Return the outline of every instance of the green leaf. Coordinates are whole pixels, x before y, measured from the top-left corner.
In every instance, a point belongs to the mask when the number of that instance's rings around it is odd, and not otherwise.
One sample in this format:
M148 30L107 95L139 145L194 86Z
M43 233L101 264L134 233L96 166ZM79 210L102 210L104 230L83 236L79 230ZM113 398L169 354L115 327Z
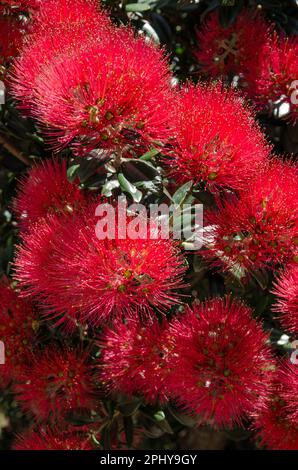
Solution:
M73 183L75 180L77 176L78 168L79 170L80 166L79 164L75 164L68 168L67 173L67 178L70 183Z
M143 196L142 192L137 189L135 185L130 182L124 175L123 173L119 173L118 175L118 179L121 189L125 192L131 195L131 196L135 202L140 202Z
M144 154L140 157L140 160L145 161L151 160L153 158L160 153L156 148L152 148L152 149Z
M192 181L186 183L177 190L172 197L172 199L175 204L180 205L184 202L190 191L193 185Z
M155 413L154 416L155 420L159 422L165 419L165 415L163 411L159 411Z
M126 5L126 11L129 12L140 12L149 11L151 8L149 4L143 3L134 3Z

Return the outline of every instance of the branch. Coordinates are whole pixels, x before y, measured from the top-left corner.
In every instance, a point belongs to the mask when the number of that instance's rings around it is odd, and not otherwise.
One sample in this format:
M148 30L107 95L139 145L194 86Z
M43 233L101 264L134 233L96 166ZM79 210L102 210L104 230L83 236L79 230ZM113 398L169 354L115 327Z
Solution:
M18 149L5 138L4 136L0 135L0 145L1 145L12 155L27 165L31 165L31 163L27 156L26 156Z

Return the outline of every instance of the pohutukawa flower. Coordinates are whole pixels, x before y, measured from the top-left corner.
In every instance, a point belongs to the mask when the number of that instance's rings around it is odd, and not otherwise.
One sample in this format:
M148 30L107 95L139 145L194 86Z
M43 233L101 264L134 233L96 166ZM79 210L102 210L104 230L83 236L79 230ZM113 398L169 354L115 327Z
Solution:
M289 413L291 419L296 423L298 432L298 398L297 394L298 384L298 363L287 363L281 368L280 375L280 379L283 385L283 389L281 395L285 402L287 406L287 410Z
M289 390L286 388L289 386L288 373L285 373L285 370L290 371L288 364L279 367L276 373L274 383L274 387L267 405L260 413L255 413L253 427L256 431L256 435L260 440L260 445L268 447L271 450L298 450L298 428L297 413L294 417L287 401ZM296 413L297 411L297 365L293 365L296 377L294 387L290 389L294 396L293 401L296 395Z
M110 23L108 16L102 11L99 0L48 0L46 1L40 1L39 6L34 16L35 24L35 29L41 28L43 29L55 27L58 25L65 27L66 24L71 24L74 26L78 24L82 25L84 23L89 21L93 16L97 21L101 16L106 24Z
M62 316L59 321L67 323L71 320L87 321L91 324L97 325L115 315L133 316L139 313L147 315L152 313L155 308L163 312L181 301L177 290L184 285L182 279L186 269L185 260L174 241L160 238L154 239L150 238L150 227L146 223L145 232L140 239L123 238L117 227L114 239L98 239L95 233L95 227L98 220L95 216L95 204L83 213L76 213L71 216L53 217L36 226L24 236L16 261L16 277L24 288L31 294L36 295L49 310L49 314L57 317ZM129 216L125 222L131 222Z
M176 115L174 119L176 123L176 140L173 150L173 157L165 159L165 163L169 165L171 174L180 184L191 180L196 185L203 183L211 190L216 190L224 188L238 189L246 186L248 181L265 161L269 153L269 147L261 131L255 122L252 112L246 107L238 94L232 90L224 90L218 85L199 85L195 86L188 84L177 97Z
M247 72L248 63L252 55L254 58L264 43L269 43L269 32L271 28L257 10L255 11L243 10L237 17L234 23L227 27L221 25L218 11L210 14L205 24L197 32L198 50L194 54L201 66L202 72L214 77L234 75Z
M229 426L240 423L245 414L255 408L262 407L264 400L267 395L270 378L270 370L272 366L272 358L267 346L268 335L263 331L260 323L253 319L251 309L239 301L217 298L195 306L183 316L173 321L171 332L176 338L175 354L172 365L174 373L169 386L180 404L191 413L197 413L199 421L217 426Z
M26 23L21 19L17 16L11 15L1 15L0 22L0 67L4 68L8 66L12 59L17 56L18 52L23 40L27 27Z
M275 309L283 315L280 318L280 319L284 327L289 331L294 333L298 333L298 265L294 265L289 268L282 274L280 278L276 284L274 292L278 297L278 301L276 305ZM295 243L298 244L298 237Z
M14 390L17 395L17 399L24 410L33 413L36 420L46 420L50 419L60 421L68 418L73 413L83 409L94 409L96 406L96 392L94 383L92 366L88 362L88 353L80 349L75 350L71 349L61 349L57 346L48 346L46 350L41 354L32 356L30 364L23 369L23 374L19 382L14 386Z
M266 268L271 269L289 261L297 262L298 208L298 175L296 166L275 160L268 167L267 165L251 183L247 189L241 192L240 198L227 200L217 211L207 214L206 219L211 227L208 240L207 250L200 253L205 256L212 259L215 265L223 266L228 269L239 268L250 271Z
M273 103L278 102L280 106L284 102L289 109L288 115L284 116L295 122L298 117L298 96L297 89L298 59L298 41L297 37L285 38L274 35L269 43L265 44L261 49L256 58L250 60L249 67L250 72L247 76L248 80L248 92L261 109L265 109L269 107L269 102Z
M108 16L98 8L98 1L78 0L73 1L65 0L61 1L52 0L43 3L42 7L37 16L32 33L27 37L21 55L14 62L14 66L10 76L11 86L11 90L14 96L19 102L20 108L31 114L34 107L34 98L36 90L36 80L43 67L47 64L51 63L54 58L69 51L77 51L83 46L88 47L89 42L94 43L96 37L100 42L110 28L110 21Z
M5 348L4 354L5 360L5 364L1 364L0 369L0 387L5 387L12 381L19 378L20 373L29 353L33 350L37 332L39 325L37 314L30 303L19 297L18 293L9 286L8 282L2 279L0 283L0 341L3 341Z
M18 219L19 225L22 230L26 230L40 219L50 214L58 214L71 213L78 209L82 208L86 202L84 194L79 190L78 186L69 182L67 178L67 165L65 160L60 162L54 159L45 161L38 165L31 168L27 176L20 181L18 190L18 194L14 202L14 209Z
M52 429L46 426L47 427L40 427L24 434L18 435L13 447L14 450L92 450L92 446L89 434L74 432L65 432L65 430L56 429Z
M172 361L171 357L174 353L175 345L174 339L171 335L168 322L165 319L161 325L156 320L152 323L144 324L137 322L128 322L127 324L115 323L113 329L107 329L100 339L100 343L103 348L101 357L100 374L101 380L108 390L123 393L130 395L141 395L149 402L165 402L169 397L167 386L170 374L175 374L176 370L171 370Z
M122 29L110 31L108 37L102 38L93 44L85 44L78 50L69 51L53 59L39 74L36 83L34 114L41 124L51 129L46 131L55 150L70 144L77 152L84 153L96 148L105 148L116 151L132 144L136 149L157 141L164 142L172 133L169 124L169 111L172 105L169 69L162 51L140 37L135 39L130 29Z
M37 8L41 1L42 0L1 0L0 7L0 11L6 13L10 13L30 10L34 8Z

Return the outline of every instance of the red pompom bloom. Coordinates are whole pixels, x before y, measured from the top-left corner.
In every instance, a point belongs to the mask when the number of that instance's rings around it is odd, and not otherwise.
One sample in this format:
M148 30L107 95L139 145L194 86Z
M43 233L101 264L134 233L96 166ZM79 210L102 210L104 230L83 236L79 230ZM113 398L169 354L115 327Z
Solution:
M93 382L93 375L92 368L88 363L88 354L80 349L77 350L67 349L62 350L57 347L51 346L46 349L41 355L36 355L32 356L30 365L24 366L22 380L13 387L17 395L17 399L24 409L33 413L37 419L42 420L53 419L62 420L70 416L72 413L81 409L92 409L96 408L95 386Z
M274 382L274 388L267 405L260 413L254 414L254 422L253 426L257 431L257 436L260 440L260 446L266 446L271 450L298 450L298 430L297 407L297 370L298 366L294 365L290 369L288 365L284 365L277 370ZM289 394L292 394L291 403L295 405L296 413L295 417L291 412L291 407L288 402ZM295 383L291 383L290 375L295 374L295 377L293 376Z
M60 24L61 25L72 24L73 26L87 22L93 17L98 21L100 16L107 24L109 21L107 15L103 13L100 7L100 2L97 0L52 0L40 1L39 7L34 16L35 24L35 29L39 28L43 29L55 27Z
M20 101L20 107L28 112L32 114L32 110L34 106L34 98L36 91L36 81L42 69L45 65L50 63L61 54L65 54L68 51L77 51L84 45L88 47L89 42L94 42L94 38L102 38L106 33L110 26L110 21L108 17L105 13L98 9L98 2L94 0L63 0L58 2L54 0L43 2L40 12L38 12L32 33L26 40L21 56L14 62L14 66L11 75L11 86L12 92L15 98Z
M287 410L289 413L291 419L296 423L297 427L297 433L298 431L298 396L297 392L298 388L298 364L296 363L290 364L292 363L287 363L281 370L281 380L283 385L283 389L281 395L285 402L287 406Z
M285 102L289 108L289 112L286 117L295 122L298 117L298 86L297 82L298 70L298 39L294 36L290 38L280 38L275 34L270 42L264 45L256 58L252 56L249 66L250 73L247 75L249 88L248 89L250 96L254 99L261 109L266 108L273 103L278 102L279 106Z
M17 439L13 446L13 450L87 450L92 450L92 446L90 440L90 436L77 432L67 432L55 428L54 430L47 427L42 427L22 435L17 436Z
M298 177L297 168L293 165L276 161L273 161L252 181L247 189L241 193L240 198L227 200L217 211L207 214L207 219L210 226L207 243L208 250L200 252L205 256L212 259L215 265L223 266L228 269L242 269L250 271L265 268L273 269L281 264L291 260L298 261L297 254L298 219Z
M201 29L197 31L197 37L199 49L194 54L201 66L203 72L213 77L235 75L241 73L246 73L248 60L252 57L255 57L261 47L270 40L268 38L270 28L261 15L256 11L243 10L237 17L234 23L226 28L221 25L218 11L211 14L206 23Z
M294 265L284 272L277 283L274 292L279 298L276 307L276 311L282 313L281 321L284 327L289 331L294 333L298 333L298 266ZM298 238L295 243L298 244Z
M27 25L25 21L17 16L11 15L1 15L0 20L0 67L4 69L17 54L22 43L27 27Z
M51 128L46 130L54 147L58 149L71 143L77 152L84 153L96 148L105 148L116 151L130 144L137 151L139 147L144 148L154 141L165 141L171 134L168 116L172 100L169 69L161 50L148 43L142 38L134 38L131 30L124 29L111 30L107 36L103 37L93 44L87 43L82 37L83 45L80 50L70 50L54 59L40 72L36 84L34 114L41 124Z
M0 364L0 387L6 387L11 380L18 379L23 365L26 361L27 355L34 346L35 335L38 329L38 323L36 313L30 304L24 300L13 290L9 286L3 279L0 284L0 339L4 344L4 352L5 364Z
M30 169L28 176L21 180L17 197L14 202L15 211L21 229L26 230L40 219L50 214L55 214L60 215L66 213L71 213L85 204L85 197L76 185L69 182L67 178L67 168L66 161L48 160Z
M0 3L0 11L6 13L12 13L16 11L16 12L29 10L33 8L37 8L41 1L42 0L1 0Z
M154 308L164 311L180 301L177 289L183 286L182 277L186 269L185 261L172 240L150 239L150 229L148 225L142 239L121 239L116 225L115 239L99 240L95 233L96 219L94 205L84 214L77 213L70 217L52 218L37 226L23 237L23 245L20 247L16 262L16 277L29 293L39 297L52 316L61 317L60 322L69 323L70 320L87 321L91 324L97 326L114 314L127 316L152 313Z
M176 115L174 120L176 124L176 142L174 146L172 159L168 158L164 162L169 164L171 173L177 181L182 183L193 180L194 184L205 183L209 189L214 190L223 188L238 189L246 186L248 180L264 162L269 152L269 147L263 135L254 120L251 112L245 105L237 93L232 90L222 90L219 85L188 85L177 97Z
M101 379L104 385L110 390L130 395L142 395L149 402L165 402L168 398L168 393L167 386L170 373L176 373L170 367L172 362L171 357L175 346L174 339L171 335L168 322L165 319L161 326L157 321L143 325L138 322L129 322L126 324L119 323L115 324L113 329L106 330L101 338L101 346L103 347L101 359Z
M200 305L196 305L186 314L172 323L171 332L176 338L175 356L172 363L173 375L169 386L180 404L186 408L190 413L198 413L200 421L218 426L228 426L241 423L241 419L250 411L256 407L262 407L267 391L270 379L272 363L271 355L266 345L269 336L263 332L261 324L252 318L252 310L240 302L227 299L214 299Z

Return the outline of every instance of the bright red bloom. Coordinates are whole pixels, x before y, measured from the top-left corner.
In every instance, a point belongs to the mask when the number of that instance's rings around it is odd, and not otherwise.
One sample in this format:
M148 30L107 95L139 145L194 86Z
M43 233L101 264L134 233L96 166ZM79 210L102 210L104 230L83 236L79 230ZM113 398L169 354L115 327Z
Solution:
M298 211L298 174L296 166L276 160L264 168L245 190L241 192L240 198L233 198L226 201L217 211L207 214L206 218L210 228L208 235L207 250L200 253L213 261L215 265L223 266L227 269L241 269L252 271L263 268L272 269L291 260L297 261Z
M65 160L60 162L54 159L45 161L38 165L31 168L28 175L22 179L19 185L18 194L14 202L14 208L18 219L19 225L22 230L26 230L40 219L50 214L56 214L71 213L78 208L82 208L85 203L85 197L79 189L77 185L70 183L67 178L67 165Z
M122 239L116 228L115 239L99 240L95 233L95 226L98 221L95 215L95 207L91 206L84 214L77 213L72 216L56 217L39 224L31 231L23 236L23 245L20 247L16 262L16 277L29 293L37 296L48 309L51 316L60 317L60 322L79 321L86 321L95 326L108 319L114 314L118 315L133 316L137 314L151 314L155 308L163 312L180 301L177 289L183 286L182 277L186 270L185 261L175 244L170 240L150 239L150 228L146 221L146 231L141 239ZM132 219L128 218L125 222L129 223Z
M288 389L289 383L287 370L290 370L288 365L280 366L276 373L274 383L274 389L271 394L270 399L267 405L261 412L254 415L254 422L253 426L257 433L257 436L260 440L260 445L268 447L271 450L298 450L298 431L297 408L297 365L293 366L292 374L295 368L295 381L294 388ZM292 415L289 409L289 405L286 400L290 392L293 394L292 400L296 402L296 418Z
M278 302L275 310L283 314L280 319L284 327L289 331L294 333L298 333L298 266L294 265L288 269L282 274L280 278L276 284L274 292L278 297ZM295 241L298 242L298 239Z
M90 440L90 436L79 432L66 432L62 430L56 429L53 430L47 427L41 427L36 430L33 430L22 435L17 436L17 439L13 446L13 450L92 450L92 446Z
M198 414L198 419L202 422L212 424L216 426L229 426L240 423L245 414L257 407L262 407L267 394L271 375L270 370L273 364L270 352L266 344L268 336L262 329L261 324L252 318L252 310L239 301L218 298L196 305L183 316L173 321L171 332L176 338L175 355L172 362L173 374L169 386L179 402L188 412Z
M1 15L0 20L0 67L5 68L10 62L13 58L17 56L20 47L22 43L27 26L24 20L16 16L12 15Z
M100 3L98 0L47 0L45 1L40 1L39 7L34 16L35 24L35 28L39 28L43 29L55 27L58 25L65 25L70 23L74 26L80 24L87 23L94 16L98 22L99 18L109 24L108 16L101 10Z
M36 119L48 127L46 131L55 150L70 144L79 152L84 153L96 148L105 148L116 151L130 144L136 150L156 141L164 142L172 133L169 124L169 111L172 104L169 70L162 51L140 37L134 38L132 30L124 28L112 31L93 44L83 42L81 49L69 50L64 54L52 59L50 64L43 68L36 80L36 87L34 113Z
M177 181L183 183L192 180L195 185L203 183L210 189L214 190L223 188L238 189L246 186L247 182L264 163L270 150L264 136L255 122L252 112L246 107L238 94L232 90L224 90L218 85L199 85L195 86L188 84L177 97L176 114L174 120L176 124L176 140L173 150L173 157L165 159L165 163L169 165L171 173Z
M5 348L5 364L0 364L0 386L5 387L13 380L19 378L20 371L26 361L28 353L33 350L38 326L38 322L37 315L31 304L19 297L18 293L9 286L7 281L1 280L0 287L0 341L3 341Z
M114 325L113 329L107 329L101 338L100 343L103 348L101 358L101 373L100 378L104 385L110 390L131 395L141 395L149 402L163 402L168 400L168 391L167 387L169 375L175 373L171 368L171 356L174 352L173 350L175 346L174 338L170 334L168 322L165 319L161 325L156 321L144 325L138 322L129 322L126 324L118 323Z
M298 387L298 364L287 363L281 368L280 375L280 379L283 385L283 389L281 395L287 406L287 410L289 413L290 417L297 426L297 433L298 431L298 397L297 393Z
M88 353L80 349L76 350L70 349L61 349L56 346L50 346L41 354L32 356L30 364L23 369L23 374L19 383L14 386L14 390L18 401L25 410L33 413L38 420L46 420L50 418L54 420L60 420L67 419L72 413L82 409L94 409L96 406L95 386L93 380L93 372L92 367L88 362Z
M256 9L255 13L251 10L243 10L237 17L234 23L227 27L221 25L218 10L212 13L203 27L197 31L197 38L199 50L195 51L194 54L201 66L202 71L212 77L235 75L247 72L247 64L250 58L255 57L258 52L264 43L268 43L270 27Z
M4 13L10 13L29 10L33 8L37 8L41 0L1 0L0 3L0 11Z
M295 122L298 117L298 94L297 90L298 62L298 40L296 36L289 38L281 38L276 35L274 35L269 43L265 44L260 51L256 58L252 56L249 66L250 73L247 76L249 86L248 91L250 95L255 101L259 105L260 109L268 108L270 102L280 101L289 105L289 113L286 117Z
M107 15L98 8L98 2L94 0L62 0L58 2L54 0L43 2L40 12L37 15L37 20L34 24L32 34L27 38L20 57L14 63L14 67L11 76L11 84L12 92L15 98L20 101L20 107L28 112L32 113L32 109L34 106L34 98L36 90L36 81L42 69L45 65L50 63L61 54L65 54L68 51L77 51L84 45L88 47L89 42L94 42L96 37L100 41L110 26L110 21Z

